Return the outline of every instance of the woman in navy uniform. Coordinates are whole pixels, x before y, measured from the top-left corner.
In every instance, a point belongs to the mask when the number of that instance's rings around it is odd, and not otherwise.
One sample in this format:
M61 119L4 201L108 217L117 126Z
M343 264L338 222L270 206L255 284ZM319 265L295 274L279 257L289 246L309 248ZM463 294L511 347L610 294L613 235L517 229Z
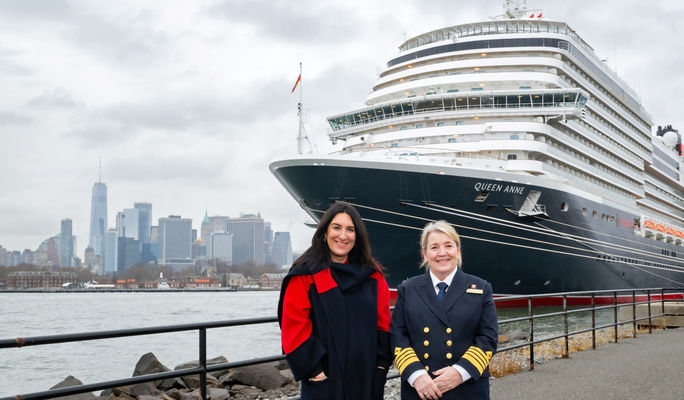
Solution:
M322 216L309 249L295 261L282 285L278 310L282 347L295 379L301 381L301 399L306 400L316 399L351 400L382 400L388 366L392 363L389 341L390 312L389 307L389 289L378 264L372 257L367 231L358 212L349 204L335 203Z
M421 236L421 250L427 273L406 280L398 288L398 296L392 318L390 332L396 365L401 375L401 399L489 399L489 362L496 350L498 334L496 309L493 302L491 285L486 281L475 276L464 273L461 267L460 239L454 228L444 220L426 224Z

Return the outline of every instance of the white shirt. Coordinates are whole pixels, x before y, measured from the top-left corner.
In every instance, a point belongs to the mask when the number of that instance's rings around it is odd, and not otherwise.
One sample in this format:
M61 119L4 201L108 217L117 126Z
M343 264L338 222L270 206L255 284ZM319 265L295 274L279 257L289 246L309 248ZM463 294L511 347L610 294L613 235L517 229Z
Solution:
M429 273L436 295L439 291L439 287L437 285L438 283L443 282L448 285L446 292L450 289L452 281L456 273L458 268L455 268L442 282L430 271ZM426 370L421 369L416 371L409 376L407 380L409 384L413 387L413 383L419 376L428 374ZM453 364L452 367L458 371L462 377L464 382L471 378L471 376L464 368L457 364Z

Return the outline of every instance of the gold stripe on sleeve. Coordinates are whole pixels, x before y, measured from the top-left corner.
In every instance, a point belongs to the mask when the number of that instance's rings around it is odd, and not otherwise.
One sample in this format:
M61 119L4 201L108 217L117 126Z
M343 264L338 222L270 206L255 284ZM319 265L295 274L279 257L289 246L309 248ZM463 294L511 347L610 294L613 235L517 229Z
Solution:
M415 352L412 348L408 347L394 352L397 354L395 360L395 364L401 375L405 368L411 364L415 362L420 362Z

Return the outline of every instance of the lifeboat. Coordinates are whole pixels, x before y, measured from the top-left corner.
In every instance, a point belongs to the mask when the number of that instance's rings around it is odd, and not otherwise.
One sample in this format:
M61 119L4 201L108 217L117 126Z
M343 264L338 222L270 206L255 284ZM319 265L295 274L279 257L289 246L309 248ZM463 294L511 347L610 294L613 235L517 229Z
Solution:
M678 230L674 232L674 235L681 238L684 238L684 233L682 233L682 232Z
M662 232L666 231L665 230L665 227L661 224L656 224L655 227L656 230Z
M670 227L666 227L668 228L665 228L665 233L672 235L674 235L674 229Z
M644 222L644 226L651 229L655 229L655 225L653 221L649 220L647 220Z

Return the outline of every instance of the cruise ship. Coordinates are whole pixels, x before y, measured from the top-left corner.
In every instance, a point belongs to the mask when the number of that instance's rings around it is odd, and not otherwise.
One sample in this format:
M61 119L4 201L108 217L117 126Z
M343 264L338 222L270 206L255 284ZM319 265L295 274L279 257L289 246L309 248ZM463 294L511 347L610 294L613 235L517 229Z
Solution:
M362 107L329 117L329 138L336 150L325 156L305 155L274 161L269 168L290 194L311 217L317 221L332 201L354 203L366 222L375 256L386 269L391 287L420 272L419 230L430 220L443 219L454 225L462 238L463 270L489 280L497 294L518 294L632 288L684 286L684 162L681 136L675 126L656 125L636 94L567 23L543 19L540 12L529 12L521 1L504 1L504 15L490 21L451 26L427 32L406 40L381 71Z

